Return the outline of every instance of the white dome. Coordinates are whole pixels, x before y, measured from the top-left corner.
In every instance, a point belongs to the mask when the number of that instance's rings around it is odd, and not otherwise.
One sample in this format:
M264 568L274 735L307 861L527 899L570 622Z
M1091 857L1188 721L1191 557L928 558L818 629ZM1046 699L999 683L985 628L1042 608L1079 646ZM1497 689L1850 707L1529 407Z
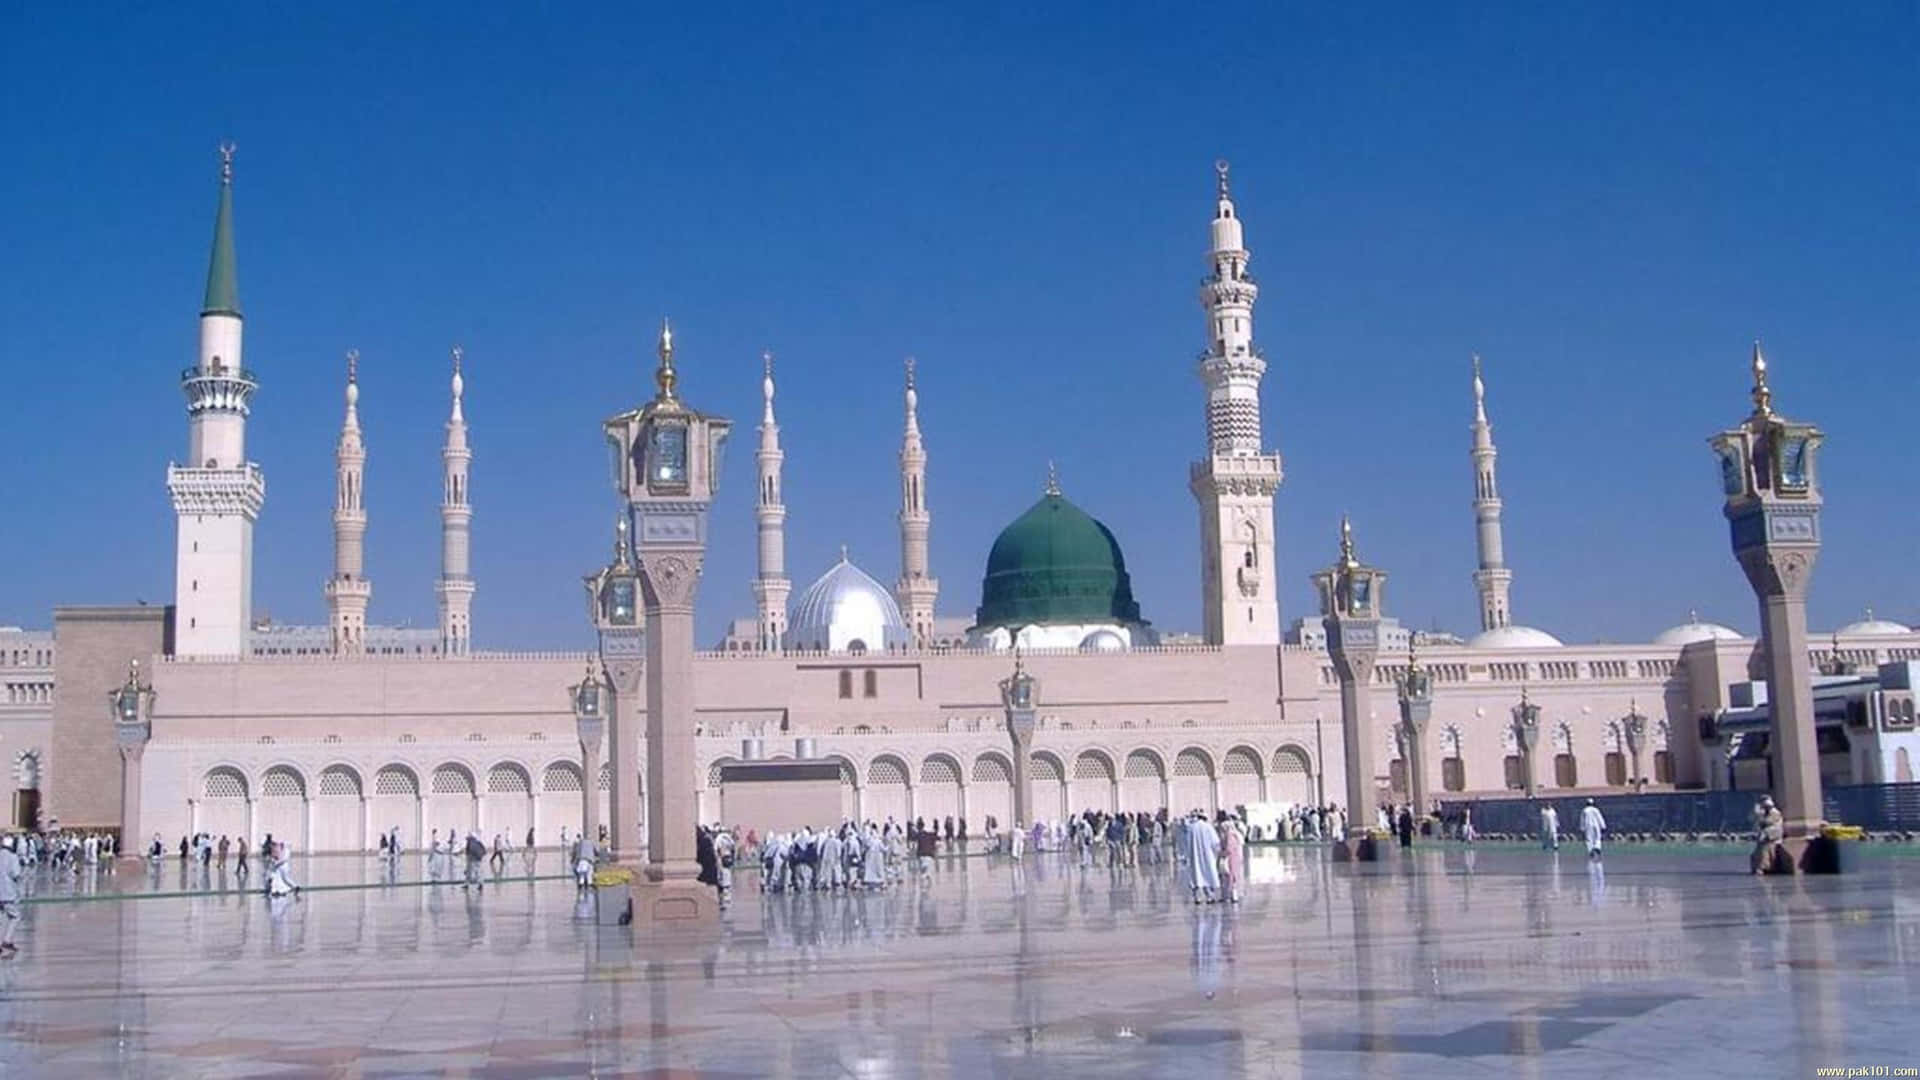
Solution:
M847 560L843 551L842 560L809 586L792 608L784 646L790 650L821 650L837 652L881 652L907 645L909 634L894 598L872 578Z
M1700 621L1696 616L1688 621L1664 630L1653 639L1654 645L1679 646L1701 641L1724 640L1740 640L1743 636L1738 631L1720 624Z
M1842 636L1870 636L1905 635L1912 632L1909 628L1901 624L1887 620L1875 618L1872 609L1867 608L1863 619L1844 625L1835 632Z
M1534 628L1517 625L1510 625L1481 632L1468 641L1468 647L1484 649L1508 649L1553 648L1563 647L1563 643L1552 635Z
M1101 652L1123 651L1127 649L1127 641L1117 631L1102 628L1086 635L1079 645L1080 651Z

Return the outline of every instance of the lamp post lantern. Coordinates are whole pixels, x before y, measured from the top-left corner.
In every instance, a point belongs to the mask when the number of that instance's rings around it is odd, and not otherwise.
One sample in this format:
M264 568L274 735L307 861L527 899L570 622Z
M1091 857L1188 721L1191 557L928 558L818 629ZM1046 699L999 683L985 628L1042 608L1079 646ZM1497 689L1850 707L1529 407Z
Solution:
M1371 861L1378 858L1372 832L1374 805L1373 737L1370 729L1369 688L1379 651L1381 612L1385 572L1363 564L1356 558L1350 521L1343 517L1341 525L1340 557L1332 567L1315 573L1312 579L1318 593L1327 644L1340 685L1346 781L1346 836L1334 840L1333 857L1338 861Z
M1036 723L1036 711L1039 692L1039 680L1025 670L1019 654L1016 649L1014 672L998 684L1013 752L1013 826L1021 829L1031 825L1031 742Z
M601 631L601 654L615 692L609 716L609 758L612 764L611 838L617 857L637 856L638 820L623 809L638 791L638 681L645 682L647 881L659 888L635 900L635 921L662 921L698 918L716 910L713 892L697 885L694 773L696 727L693 694L694 599L704 560L709 509L717 491L724 447L732 422L694 410L679 398L671 327L663 323L654 378L656 395L642 406L607 419L602 426L613 456L615 488L623 500L622 527L631 519L645 629L631 623L631 606L608 612L630 621Z
M1522 773L1522 786L1527 797L1532 798L1536 792L1537 783L1536 778L1535 755L1538 739L1541 709L1529 699L1527 689L1523 684L1521 700L1511 711L1511 725L1520 753Z
M1409 795L1416 818L1423 817L1429 808L1424 740L1432 713L1432 689L1430 676L1420 663L1416 646L1410 643L1407 673L1397 681L1397 695L1400 713L1398 731L1407 770Z
M1822 826L1823 802L1810 671L1807 661L1806 596L1820 544L1821 495L1816 460L1825 435L1815 426L1786 419L1774 411L1766 360L1757 341L1751 359L1753 410L1742 423L1709 439L1718 462L1731 548L1760 604L1760 645L1768 688L1774 796L1784 820L1784 842L1796 865Z
M126 682L108 693L111 720L114 726L115 743L122 759L122 782L120 836L115 849L124 856L138 857L142 848L141 831L141 796L143 755L151 736L151 712L155 693L150 680L143 677L138 658L130 660Z

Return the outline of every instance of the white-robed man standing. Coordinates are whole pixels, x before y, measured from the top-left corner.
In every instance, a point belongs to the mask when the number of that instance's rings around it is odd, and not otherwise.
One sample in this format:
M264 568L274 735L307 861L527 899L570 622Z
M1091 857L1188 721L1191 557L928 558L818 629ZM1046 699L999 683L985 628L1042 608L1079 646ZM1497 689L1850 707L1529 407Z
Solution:
M16 849L19 839L9 835L0 846L0 956L11 957L18 951L13 939L18 924L21 918L21 881L25 871Z
M1187 862L1186 871L1195 904L1216 902L1219 888L1218 862L1220 841L1217 829L1197 811L1187 819L1182 835Z
M1007 835L1007 845L1010 858L1017 862L1022 859L1027 843L1026 831L1017 821L1013 828Z
M1588 798L1581 814L1581 825L1589 858L1600 858L1606 825L1604 817L1592 798Z

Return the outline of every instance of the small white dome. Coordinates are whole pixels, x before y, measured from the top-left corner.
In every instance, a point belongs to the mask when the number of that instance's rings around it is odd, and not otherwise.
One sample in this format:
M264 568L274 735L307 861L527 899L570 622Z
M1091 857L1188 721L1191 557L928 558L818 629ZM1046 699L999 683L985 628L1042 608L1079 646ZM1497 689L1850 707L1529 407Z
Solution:
M894 598L872 578L847 560L843 551L842 560L806 589L792 608L786 636L786 649L799 651L818 650L837 652L882 652L907 645L909 634Z
M1517 625L1511 625L1481 632L1468 641L1468 647L1484 649L1518 649L1563 647L1563 643L1552 635L1534 628Z
M1080 642L1079 650L1091 652L1110 652L1125 651L1128 643L1120 634L1111 629L1100 629L1089 634Z
M1723 640L1740 640L1743 636L1738 631L1720 624L1700 621L1696 615L1687 622L1665 629L1652 640L1655 645L1680 646L1700 641Z
M1844 625L1835 632L1842 636L1870 636L1905 635L1913 632L1907 627L1893 621L1875 618L1872 608L1866 608L1864 619Z

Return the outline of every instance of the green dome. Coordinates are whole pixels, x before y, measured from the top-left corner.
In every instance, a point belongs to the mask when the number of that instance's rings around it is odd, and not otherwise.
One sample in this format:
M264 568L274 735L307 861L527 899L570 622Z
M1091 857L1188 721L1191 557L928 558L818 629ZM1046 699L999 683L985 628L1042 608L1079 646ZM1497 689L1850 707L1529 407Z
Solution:
M1120 547L1109 529L1058 494L1050 492L1001 532L991 549L982 586L982 601L976 616L977 630L1038 624L1139 623L1140 617Z

